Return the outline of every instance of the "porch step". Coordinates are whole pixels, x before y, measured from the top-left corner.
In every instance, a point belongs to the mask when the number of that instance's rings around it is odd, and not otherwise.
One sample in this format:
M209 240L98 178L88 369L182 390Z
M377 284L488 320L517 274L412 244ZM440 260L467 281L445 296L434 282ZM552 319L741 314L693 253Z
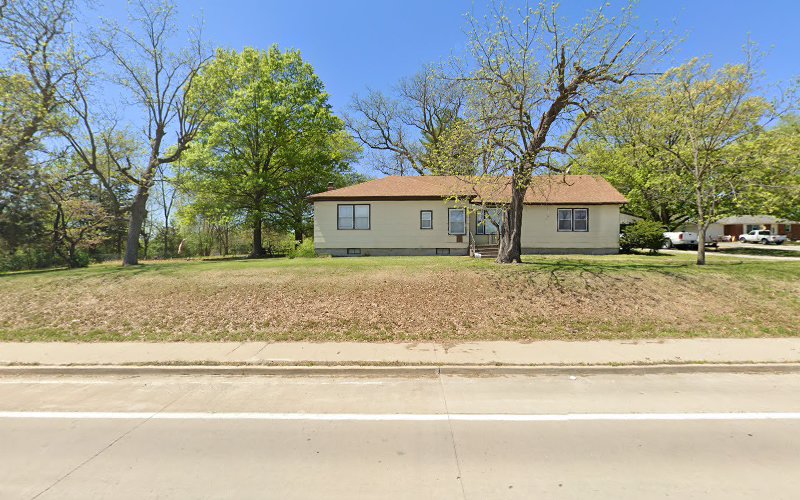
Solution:
M494 245L481 245L475 247L475 252L480 253L482 258L496 258L498 255L499 247Z

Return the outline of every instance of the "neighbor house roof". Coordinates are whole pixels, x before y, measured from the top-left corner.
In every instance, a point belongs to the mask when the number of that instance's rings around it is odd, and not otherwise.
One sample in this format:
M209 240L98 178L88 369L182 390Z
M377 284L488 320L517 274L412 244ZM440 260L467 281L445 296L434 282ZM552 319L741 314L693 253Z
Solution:
M511 198L511 181L510 177L411 176L410 176L391 176L312 195L308 198L313 201L386 200L443 199L453 197L466 198L475 203L508 203ZM525 204L627 204L626 198L602 177L587 175L554 175L535 177L525 196Z
M798 222L766 215L741 215L739 216L732 216L720 219L715 223L724 225L743 224L798 224Z

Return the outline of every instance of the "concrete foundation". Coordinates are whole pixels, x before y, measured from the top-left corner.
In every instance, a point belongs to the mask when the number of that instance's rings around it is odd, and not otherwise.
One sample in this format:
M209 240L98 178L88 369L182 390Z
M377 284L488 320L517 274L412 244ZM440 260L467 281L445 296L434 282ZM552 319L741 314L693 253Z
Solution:
M439 255L436 248L338 248L317 248L316 251L318 255L330 255L336 257L382 256L434 256ZM461 248L443 248L438 250L446 252L442 255L457 256L466 256L470 253L467 247ZM348 249L351 251L356 250L361 253L348 253Z
M382 256L430 256L443 255L434 248L319 248L315 251L320 255L330 255L336 257ZM521 253L529 255L568 255L572 254L583 255L611 255L620 253L618 248L523 248ZM464 256L469 255L468 247L461 248L437 249L447 251L444 255L457 256ZM347 253L356 251L361 253Z
M619 253L619 248L615 248L610 248L523 248L522 253L526 255L568 255L572 254L583 255L611 255Z

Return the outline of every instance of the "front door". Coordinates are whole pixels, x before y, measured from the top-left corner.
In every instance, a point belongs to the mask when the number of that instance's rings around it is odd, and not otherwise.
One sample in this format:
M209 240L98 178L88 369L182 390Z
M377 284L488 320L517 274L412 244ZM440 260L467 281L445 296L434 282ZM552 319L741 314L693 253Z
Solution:
M490 208L478 210L476 214L476 240L478 244L487 245L497 245L499 242L499 235L502 222L503 208Z

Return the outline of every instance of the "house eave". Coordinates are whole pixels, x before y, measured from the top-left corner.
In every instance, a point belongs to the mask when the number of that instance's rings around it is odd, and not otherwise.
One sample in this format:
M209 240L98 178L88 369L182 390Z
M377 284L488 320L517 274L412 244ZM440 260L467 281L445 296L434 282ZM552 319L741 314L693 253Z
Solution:
M308 198L310 202L336 201L341 202L378 201L394 201L445 200L451 199L450 197L432 196L364 196L358 197L326 196L315 196ZM524 202L524 205L537 206L566 205L624 205L628 201L581 201L577 200L569 201L562 200L563 201L530 202ZM506 202L491 200L482 201L474 198L476 197L454 197L457 198L468 198L470 203L501 204Z

